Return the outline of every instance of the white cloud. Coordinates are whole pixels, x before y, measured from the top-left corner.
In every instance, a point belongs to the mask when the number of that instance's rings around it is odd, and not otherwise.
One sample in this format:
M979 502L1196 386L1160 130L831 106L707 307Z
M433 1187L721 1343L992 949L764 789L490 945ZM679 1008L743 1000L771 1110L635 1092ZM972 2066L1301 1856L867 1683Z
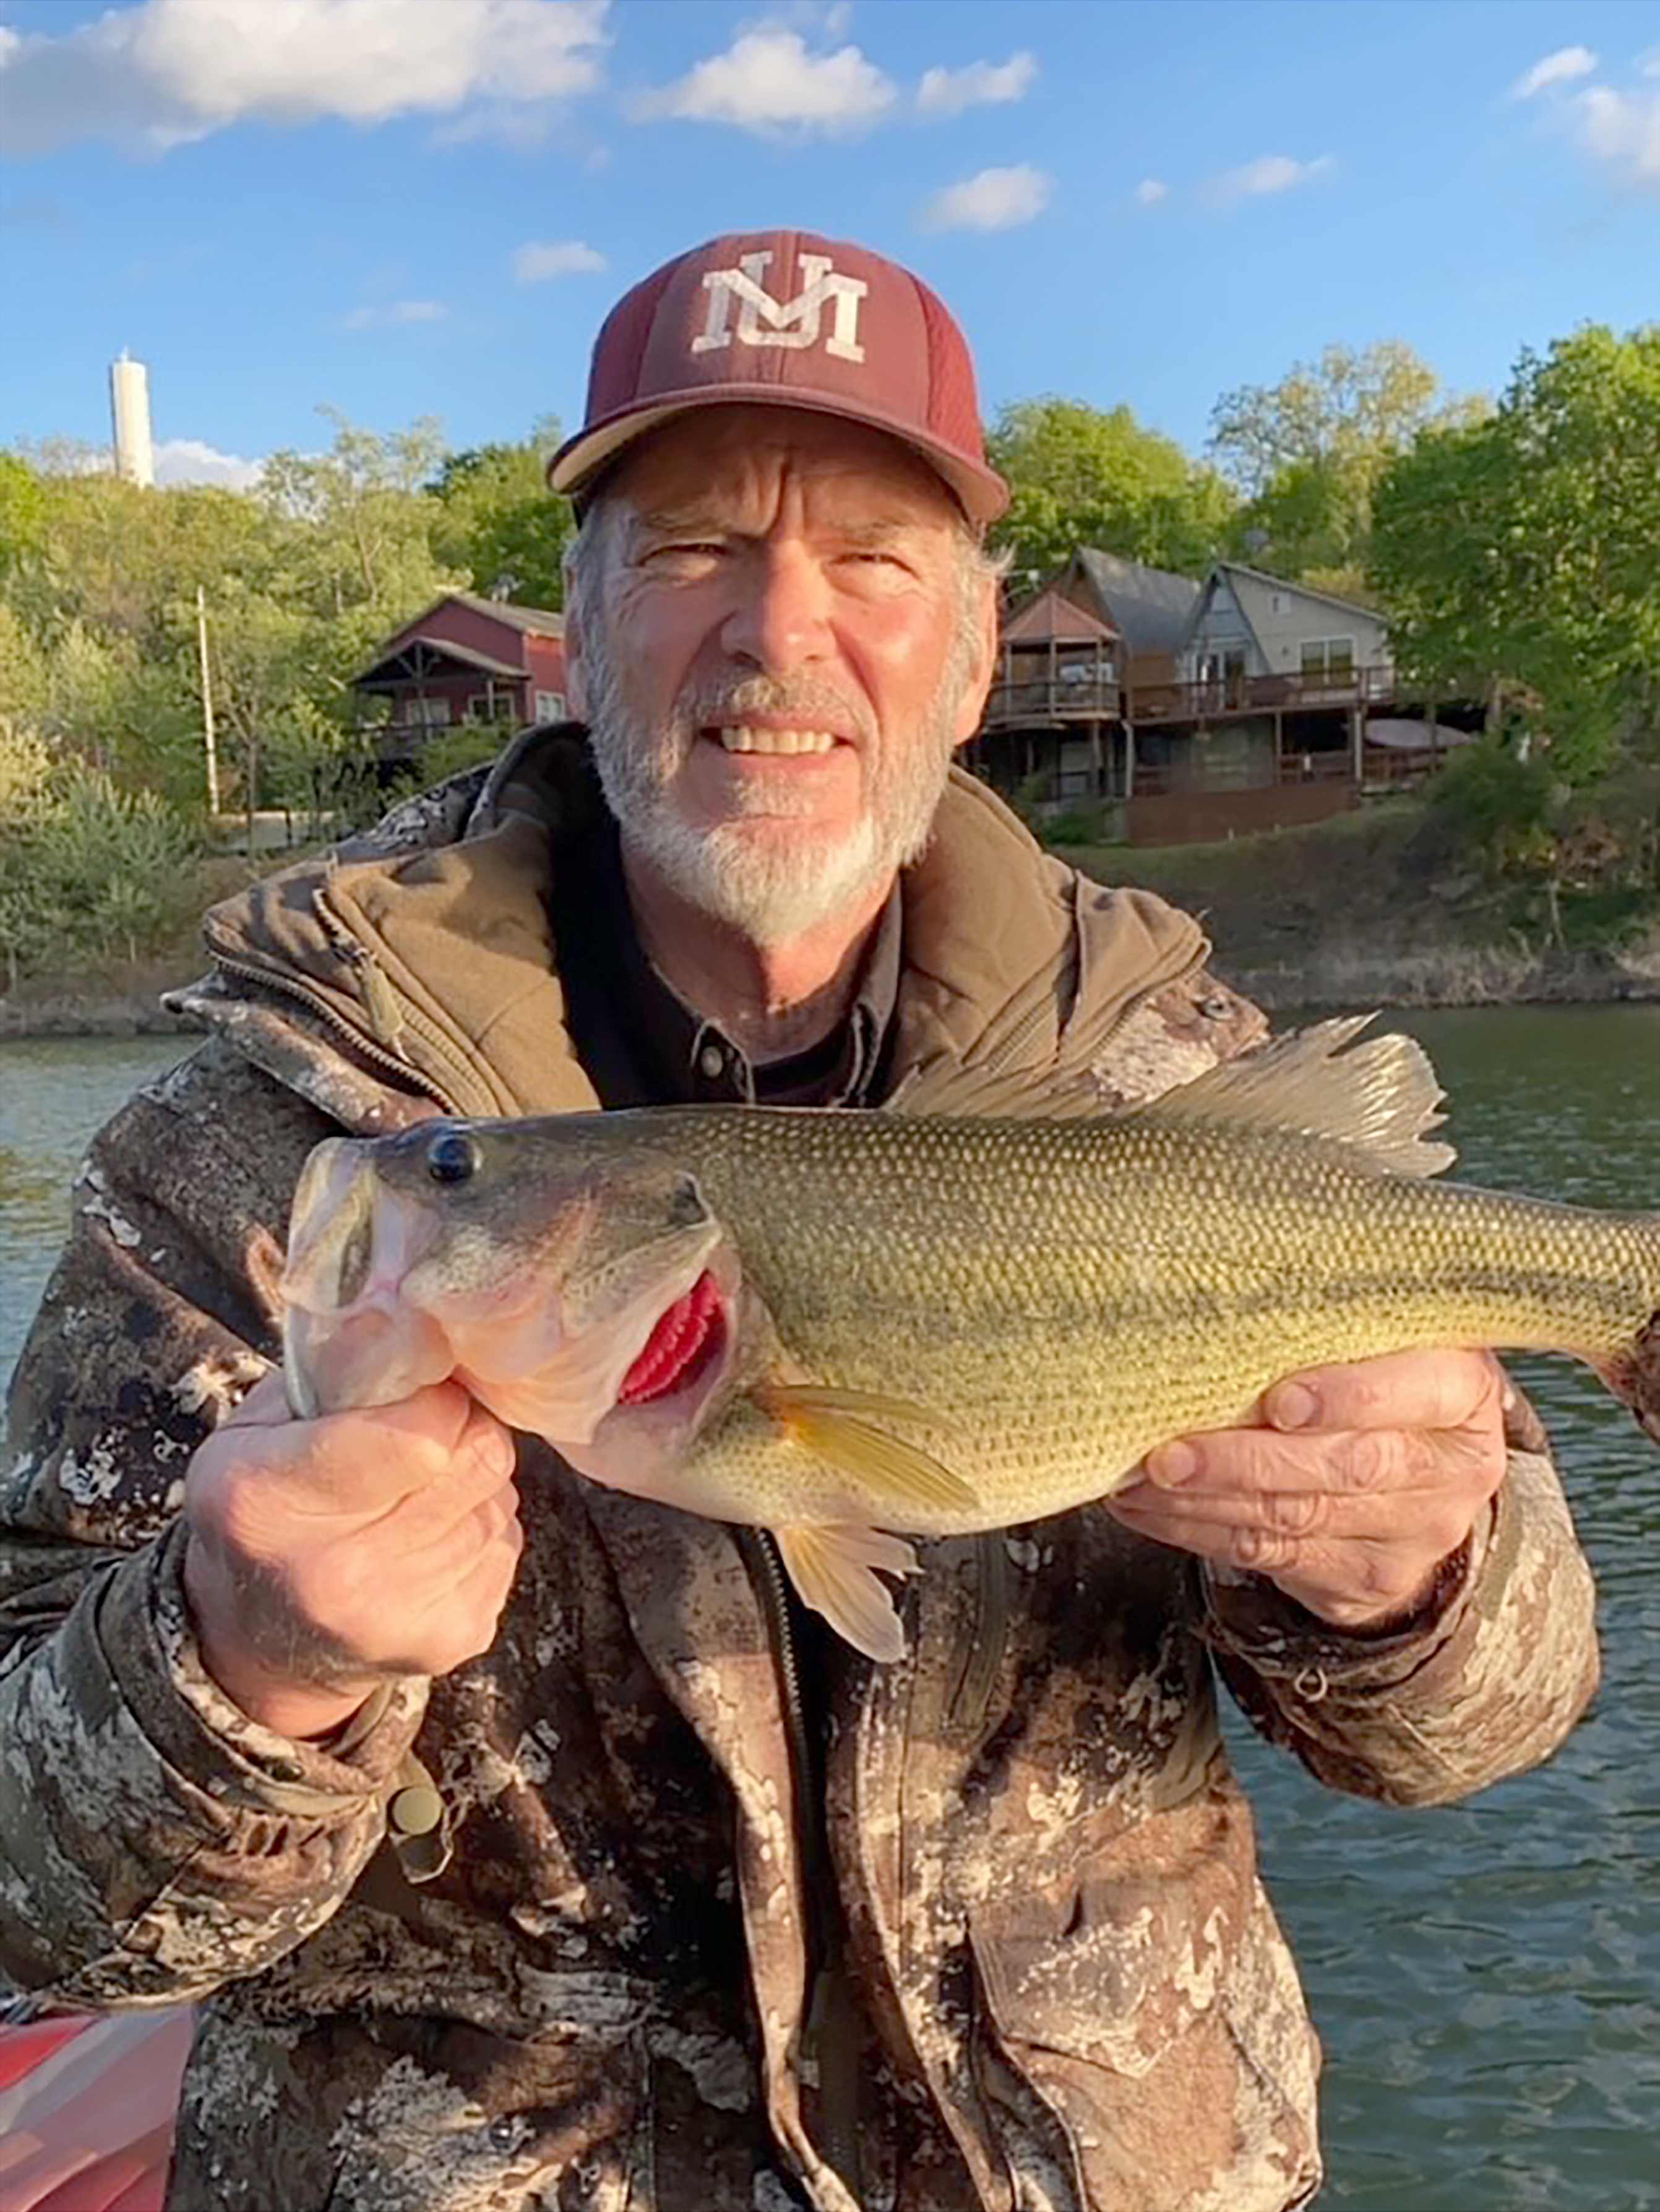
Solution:
M920 83L916 105L921 112L930 115L952 116L974 106L1015 101L1024 97L1036 77L1037 64L1032 53L1022 50L1000 65L980 60L955 71L940 66L927 69Z
M449 310L445 303L426 299L406 299L386 303L360 306L342 317L342 327L351 330L392 325L404 325L437 322L447 317Z
M899 98L895 83L851 44L831 52L814 53L798 31L769 21L739 34L727 52L698 63L684 78L642 97L634 111L640 119L672 118L724 124L767 135L818 130L831 136L859 131L885 118Z
M961 228L995 230L1015 227L1033 220L1049 204L1055 179L1028 164L1003 167L989 167L935 194L921 212L922 227L934 230Z
M1582 46L1574 45L1558 49L1535 63L1511 88L1511 97L1527 100L1549 87L1572 82L1595 71L1599 58L1595 52Z
M602 270L608 265L605 256L582 241L528 241L515 249L511 258L514 280L521 286L538 283L563 275Z
M1212 192L1223 200L1274 195L1302 185L1327 172L1332 166L1329 155L1304 162L1283 155L1265 155L1224 173L1213 183Z
M1137 204L1143 207L1154 206L1169 197L1171 187L1165 181L1156 178L1148 178L1140 181L1134 188L1133 198Z
M1625 93L1607 86L1592 86L1574 95L1574 128L1582 147L1621 185L1647 189L1660 186L1660 85L1646 85Z
M154 450L155 480L160 486L214 485L237 490L248 489L260 479L264 464L219 451L202 440L172 439L156 442Z
M410 113L453 114L475 100L520 107L590 90L598 82L609 0L139 0L63 33L9 33L0 43L0 152L26 155L87 138L163 150L250 119L290 126L331 117L368 125Z

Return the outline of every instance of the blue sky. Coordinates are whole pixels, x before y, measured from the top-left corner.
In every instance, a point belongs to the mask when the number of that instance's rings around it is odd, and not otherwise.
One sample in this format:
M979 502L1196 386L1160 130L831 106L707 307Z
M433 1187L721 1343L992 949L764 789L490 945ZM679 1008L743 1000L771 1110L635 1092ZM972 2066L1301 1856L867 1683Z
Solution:
M699 0L0 0L0 441L108 438L106 364L124 345L149 364L155 432L169 471L227 478L276 447L325 444L321 402L380 430L435 413L453 446L522 434L544 410L577 420L593 329L620 289L681 247L726 228L786 222L854 238L906 261L944 292L971 335L985 407L1049 391L1134 412L1197 450L1221 391L1274 378L1330 341L1408 340L1458 390L1501 386L1517 352L1595 319L1627 329L1660 313L1660 0L1028 0L1015 9L970 0L787 0L760 10Z

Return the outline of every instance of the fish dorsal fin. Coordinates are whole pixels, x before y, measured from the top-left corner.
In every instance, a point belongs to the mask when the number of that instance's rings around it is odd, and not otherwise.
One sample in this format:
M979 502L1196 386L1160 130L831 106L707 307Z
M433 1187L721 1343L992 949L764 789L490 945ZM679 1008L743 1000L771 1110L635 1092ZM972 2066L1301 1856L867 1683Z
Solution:
M1279 1038L1132 1109L1134 1118L1270 1129L1339 1144L1359 1156L1359 1164L1398 1174L1426 1176L1440 1172L1456 1158L1452 1146L1426 1137L1445 1118L1437 1110L1444 1095L1427 1055L1416 1040L1398 1032L1384 1033L1344 1050L1374 1017L1370 1014L1328 1020Z
M946 1054L925 1061L907 1074L884 1104L883 1110L908 1116L929 1115L1065 1121L1091 1118L1105 1110L1102 1086L1087 1071L1000 1067L968 1064Z

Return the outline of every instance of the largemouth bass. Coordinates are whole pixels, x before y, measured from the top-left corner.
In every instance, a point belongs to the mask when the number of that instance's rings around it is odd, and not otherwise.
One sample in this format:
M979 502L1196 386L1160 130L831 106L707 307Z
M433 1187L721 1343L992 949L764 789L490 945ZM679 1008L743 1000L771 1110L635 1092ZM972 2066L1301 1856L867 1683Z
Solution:
M432 1120L392 1137L319 1146L296 1188L286 1276L285 1367L296 1413L386 1403L453 1374L506 1424L544 1437L583 1475L672 1505L772 1530L800 1596L873 1659L897 1656L903 1634L884 1574L913 1571L915 1553L897 1534L953 1535L1031 1521L1110 1494L1151 1448L1175 1436L1242 1421L1272 1382L1299 1368L1429 1345L1560 1351L1586 1360L1660 1437L1660 1216L1602 1213L1431 1179L1453 1156L1429 1136L1441 1094L1422 1049L1400 1035L1353 1042L1361 1022L1341 1020L1282 1040L1137 1109L1105 1114L1093 1089L1043 1090L957 1071L923 1076L892 1111L682 1107L508 1121Z

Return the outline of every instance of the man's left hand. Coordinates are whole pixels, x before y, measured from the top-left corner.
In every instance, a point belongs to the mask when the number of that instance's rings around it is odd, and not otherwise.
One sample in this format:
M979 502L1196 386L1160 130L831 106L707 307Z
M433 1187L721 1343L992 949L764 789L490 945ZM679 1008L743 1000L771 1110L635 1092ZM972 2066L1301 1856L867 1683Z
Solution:
M1188 1437L1155 1449L1132 1485L1106 1502L1124 1526L1221 1566L1259 1571L1304 1607L1341 1629L1372 1629L1420 1609L1432 1592L1437 1568L1465 1540L1498 1491L1506 1468L1504 1415L1511 1389L1497 1362L1483 1352L1420 1351L1305 1371L1277 1382L1259 1402L1256 1425Z

